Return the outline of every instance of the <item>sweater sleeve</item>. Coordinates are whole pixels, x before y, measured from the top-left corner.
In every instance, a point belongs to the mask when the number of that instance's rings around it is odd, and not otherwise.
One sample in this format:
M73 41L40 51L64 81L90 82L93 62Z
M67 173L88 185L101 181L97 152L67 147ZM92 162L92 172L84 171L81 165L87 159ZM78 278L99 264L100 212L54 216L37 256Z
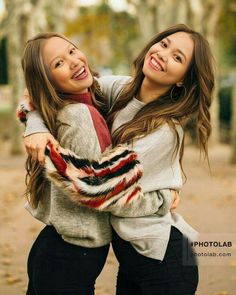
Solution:
M137 197L128 203L123 203L122 200L114 204L112 204L107 207L102 211L107 211L118 217L137 217L148 216L153 214L157 214L161 216L167 214L170 210L172 203L172 198L171 191L168 189L161 190L150 192L143 193L143 191L140 191Z
M164 214L169 211L171 203L171 195L169 190L156 191L143 194L139 184L139 180L142 174L142 170L138 161L135 153L124 145L108 150L95 160L94 155L98 154L98 144L97 139L92 127L89 132L90 119L85 105L75 105L66 107L60 114L59 119L61 124L58 130L58 139L61 145L68 150L61 149L59 153L49 147L47 151L45 172L50 181L64 192L76 204L100 211L105 211L121 217L136 217L149 215L158 212L158 214Z
M107 96L109 108L111 108L114 103L119 96L122 90L126 84L130 82L131 78L130 76L123 76L115 75L112 75L108 76L102 76L97 79L101 88L101 90L105 96L106 98Z
M120 146L103 153L98 161L89 161L76 155L68 150L62 150L58 153L50 149L46 157L46 174L50 181L59 188L74 202L79 205L85 206L99 211L108 212L120 217L136 217L145 216L156 213L163 215L167 213L170 209L172 199L170 190L166 189L150 192L144 194L142 191L138 181L141 176L141 169L134 153L130 151L124 146ZM71 129L65 136L70 136Z
M180 190L182 187L183 182L182 177L182 172L179 160L179 156L180 148L177 152L175 150L177 139L175 132L171 130L169 126L166 124L154 132L144 137L139 139L133 143L134 144L129 147L136 152L139 160L143 168L143 176L140 181L143 192L147 192L154 191L167 188L171 189ZM183 131L181 126L177 124L176 128L179 135L180 145L183 139Z
M60 149L58 153L52 146L47 148L45 173L48 178L58 187L62 189L72 200L78 204L86 206L90 208L97 208L101 210L106 207L121 200L125 203L129 203L138 196L138 193L141 189L138 182L142 174L142 169L136 154L125 145L116 147L112 149L107 149L102 155L101 153L96 132L87 106L82 104L76 104L65 107L60 113L59 116L58 140L62 146L69 149Z
M28 136L35 133L45 133L50 132L37 110L34 110L33 106L31 105L26 100L19 103L17 110L17 116L20 121L25 124L25 128L24 137ZM130 81L131 77L129 76L120 76L112 75L110 76L103 76L97 79L101 88L101 90L107 98L109 102L109 108L110 108L121 92L124 86Z
M27 118L25 123L26 129L25 127L24 137L28 136L32 134L39 133L48 133L50 132L37 110L33 110L35 111L31 111L27 114Z
M17 117L21 123L25 124L25 128L24 137L28 136L35 133L48 133L50 132L43 120L38 111L34 109L33 105L26 100L22 100L18 105L16 113Z

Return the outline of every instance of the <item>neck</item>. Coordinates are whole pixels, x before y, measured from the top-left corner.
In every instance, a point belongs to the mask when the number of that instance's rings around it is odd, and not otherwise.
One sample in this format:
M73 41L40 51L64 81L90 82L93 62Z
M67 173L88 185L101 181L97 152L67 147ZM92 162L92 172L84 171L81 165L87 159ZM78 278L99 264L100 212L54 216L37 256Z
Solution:
M150 81L145 78L144 79L142 83L138 97L139 100L145 103L149 103L157 99L167 91L170 87L168 86L157 85L155 82Z

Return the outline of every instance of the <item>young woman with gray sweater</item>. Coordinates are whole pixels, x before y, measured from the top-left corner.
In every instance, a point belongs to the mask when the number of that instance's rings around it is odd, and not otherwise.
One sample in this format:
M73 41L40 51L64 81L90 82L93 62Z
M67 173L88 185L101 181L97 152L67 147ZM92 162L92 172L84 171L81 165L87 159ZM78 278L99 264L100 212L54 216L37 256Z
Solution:
M135 70L134 77L103 77L97 80L101 89L109 98L110 115L108 120L112 127L112 133L113 145L128 143L137 154L143 169L143 176L140 181L143 193L166 188L179 190L182 186L181 167L181 162L183 154L183 132L182 125L185 120L193 114L197 114L197 125L200 145L207 157L207 142L211 131L209 109L211 102L214 83L214 75L212 67L212 56L207 41L198 33L183 25L179 25L170 28L154 37L141 52L134 63ZM114 212L110 203L102 207L94 206L89 202L85 205L96 210L112 212L111 221L113 229L113 248L120 264L118 277L117 294L194 294L197 288L198 276L196 265L187 266L182 263L182 243L186 238L194 239L196 233L183 219L180 215L169 212L170 205L148 214L144 210L143 215L135 216L135 212L131 208L137 199L133 198L127 209L121 201L119 212ZM82 199L79 192L75 197L75 189L66 189L65 181L57 178L53 174L60 174L56 166L54 170L48 171L48 175L54 184L64 190L69 197L80 204ZM41 121L33 111L28 118L28 125L35 126ZM34 128L33 132L26 129L26 134L38 132L48 132L41 123L41 127ZM32 140L35 136L30 139L26 136L28 149L32 149ZM125 217L126 209L134 213L132 218Z

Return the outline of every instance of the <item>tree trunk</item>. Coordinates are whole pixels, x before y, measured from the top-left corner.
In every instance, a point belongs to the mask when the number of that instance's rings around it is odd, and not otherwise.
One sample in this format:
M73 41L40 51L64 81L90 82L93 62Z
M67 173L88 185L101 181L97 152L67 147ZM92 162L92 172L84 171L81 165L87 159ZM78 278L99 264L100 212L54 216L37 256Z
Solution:
M59 1L51 0L50 5L44 0L7 0L6 5L8 13L6 17L2 22L0 26L0 38L5 37L7 38L7 57L9 73L9 83L11 87L12 124L11 131L9 131L11 135L11 145L10 152L13 154L18 154L22 152L21 143L22 143L20 133L20 126L16 119L15 111L19 101L22 96L24 86L23 75L21 67L21 60L22 50L27 39L39 31L45 30L48 24L45 16L46 12L45 5L48 5L48 10L52 12L51 21L52 19L52 24L51 28L57 30L63 28L62 16L64 18L65 5L68 2L64 0L57 0Z
M19 98L22 96L23 90L23 80L21 68L20 63L21 65L20 56L21 48L20 44L21 44L20 36L18 28L16 23L15 29L13 34L9 34L7 41L8 64L9 72L9 83L11 86L11 92L12 120L12 124L10 133L11 135L11 146L10 150L11 154L18 154L22 153L21 142L22 142L20 134L20 126L19 122L17 122L16 118L15 111L17 107Z
M208 0L209 1L204 0L204 11L209 13L205 13L204 18L208 20L207 21L204 28L203 29L203 33L206 37L210 45L214 55L216 62L218 59L218 54L219 54L217 41L216 40L216 32L217 24L222 6L222 1ZM215 144L219 142L219 97L218 72L216 72L216 76L215 78L216 84L214 93L214 97L211 109L212 123L212 129L211 144ZM218 65L216 64L216 65L218 69Z
M137 16L139 24L140 32L140 42L142 45L142 46L147 42L148 42L150 38L154 35L156 31L155 22L155 10L150 4L143 0L140 0L136 7L137 11Z
M232 151L231 162L232 164L236 164L236 71L235 69L234 74L235 82L233 86L233 88L231 100L231 108L232 112L231 119L231 143Z

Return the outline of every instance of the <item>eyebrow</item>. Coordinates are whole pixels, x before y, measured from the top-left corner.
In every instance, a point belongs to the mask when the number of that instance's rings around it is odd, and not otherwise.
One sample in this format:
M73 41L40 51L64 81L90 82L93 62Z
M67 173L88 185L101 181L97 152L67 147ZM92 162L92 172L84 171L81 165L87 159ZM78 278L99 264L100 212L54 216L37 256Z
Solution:
M53 59L49 64L49 66L50 68L52 64L57 58L61 57L59 56L61 55L57 56L54 58ZM74 46L70 43L69 43L65 50L65 51L62 52L64 52L69 49L71 45L72 46Z
M185 61L187 60L186 55L183 53L184 52L179 49L175 50L178 52L184 57ZM164 38L167 40L170 45L172 43L170 39L168 37Z

